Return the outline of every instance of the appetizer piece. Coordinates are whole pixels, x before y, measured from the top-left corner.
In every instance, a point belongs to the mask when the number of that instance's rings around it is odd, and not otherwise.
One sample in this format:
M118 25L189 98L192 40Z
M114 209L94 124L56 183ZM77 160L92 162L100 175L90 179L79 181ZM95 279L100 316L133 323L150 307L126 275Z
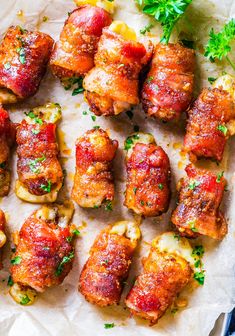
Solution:
M139 89L139 75L141 70L151 57L152 51L146 49L144 45L138 42L135 32L125 24L119 21L114 21L108 28L104 28L101 38L98 45L98 50L95 59L95 66L85 77L83 84L85 91L85 97L90 105L90 109L97 115L102 115L107 116L116 115L126 110L130 109L131 106L139 103L138 91Z
M148 74L142 90L142 102L144 111L149 115L167 121L175 119L178 119L181 113L187 110L192 100L194 78L195 62L195 50L184 47L181 43L173 44L169 43L168 45L162 44L158 44L156 47L150 70Z
M0 271L2 267L2 259L1 248L5 245L7 238L5 232L6 220L4 212L1 209L0 212Z
M85 5L74 10L69 16L65 23L62 31L60 35L60 40L56 43L51 57L50 64L52 71L55 76L59 77L65 86L69 84L69 80L75 77L84 76L94 65L94 56L97 50L98 42L102 33L103 28L110 25L112 21L110 14L108 12L101 8L89 5Z
M140 231L138 227L135 223L127 221L116 222L114 226L109 226L100 233L96 239L90 251L90 256L83 269L80 276L79 286L79 290L86 300L101 307L119 303L123 287L124 282L127 278L133 254L140 236Z
M81 0L74 0L74 1L77 6L81 6L90 4L90 5L99 7L104 9L108 12L112 14L114 13L115 5L115 0Z
M189 282L192 278L194 266L200 263L196 260L200 260L198 256L192 257L193 251L189 243L186 238L182 238L178 239L174 232L167 232L154 239L152 243L149 255L142 260L144 270L137 278L126 299L126 306L130 309L132 314L151 321L152 325L157 323L159 319L163 316L166 311L173 303L181 291Z
M29 305L33 303L38 292L42 293L48 288L61 284L72 268L72 264L74 257L74 249L73 238L76 230L70 224L74 210L72 202L66 202L62 205L55 204L43 206L34 212L24 223L19 233L14 235L16 250L11 261L11 275L14 283L10 290L10 294L16 302L25 305Z
M58 145L56 141L56 123L61 117L61 109L59 104L49 104L45 106L36 108L26 114L26 118L21 122L17 128L17 134L16 138L18 146L17 153L18 154L17 169L19 180L17 180L15 190L18 197L23 200L32 203L43 203L54 202L61 187L62 187L63 177L63 172L58 157L59 152Z
M172 221L179 230L180 234L191 238L195 238L200 235L205 235L215 239L222 239L227 232L227 224L223 214L219 209L226 183L223 173L218 174L202 169L197 169L192 165L188 165L185 170L188 176L182 179L181 179L178 186L179 192L179 201L177 206L172 215Z
M15 128L14 124L12 124L9 118L9 116L6 110L4 110L0 105L0 197L4 197L4 196L8 195L10 187L10 172L8 168L8 165L10 150L15 140Z
M148 217L157 216L168 210L171 192L170 189L170 165L168 156L162 148L156 144L154 137L150 134L140 133L134 133L132 136L128 137L125 143L125 148L127 151L126 160L127 178L127 182L124 205L128 208L132 210L137 214Z
M212 159L218 161L222 161L226 140L235 133L234 121L235 119L235 108L234 101L235 97L234 92L235 82L233 77L229 75L224 75L216 80L212 89L204 88L188 113L188 120L186 134L184 142L184 148L190 155L191 161L196 161L197 159L202 157Z
M48 35L44 33L35 31L31 32L18 26L11 26L8 30L0 45L0 103L4 104L15 103L19 100L27 98L34 95L38 90L41 80L46 72L46 68L53 46L53 39Z
M72 198L79 206L87 208L96 208L101 206L103 202L111 202L114 197L114 187L112 169L112 162L116 154L116 151L118 147L118 142L115 140L111 140L106 132L101 129L95 129L88 131L76 141L76 171L72 193Z

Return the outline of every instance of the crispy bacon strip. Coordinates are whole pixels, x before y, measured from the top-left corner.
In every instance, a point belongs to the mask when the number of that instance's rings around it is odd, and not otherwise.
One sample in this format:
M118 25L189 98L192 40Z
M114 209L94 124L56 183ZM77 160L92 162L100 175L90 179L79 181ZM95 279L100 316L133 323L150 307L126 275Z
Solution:
M230 134L227 129L226 125L230 120L235 119L235 110L233 98L230 93L220 88L215 88L213 89L204 89L188 113L188 118L187 129L184 144L185 150L190 153L190 157L192 161L202 157L222 161L224 149L225 148L226 140Z
M96 239L90 251L90 256L83 269L80 276L79 287L80 291L87 301L102 307L119 303L123 287L123 283L128 275L132 257L138 241L140 234L139 228L132 222L123 221L116 223L113 227L109 226L100 233Z
M192 275L192 269L187 260L177 253L175 253L160 250L157 244L157 240L154 240L149 254L147 258L143 258L142 261L144 270L137 278L126 299L126 306L130 309L132 314L151 321L151 324L156 324L166 311L173 303L177 296L188 283ZM161 236L170 234L167 233Z
M226 181L222 174L216 174L206 170L197 169L192 165L188 165L185 170L188 175L179 182L179 203L172 216L172 221L178 229L181 235L184 235L188 237L195 238L200 235L205 235L217 239L222 239L227 232L227 224L223 214L219 209L220 204L222 200L224 190L226 185Z
M5 244L7 239L6 236L5 232L6 220L4 212L1 209L0 212L0 271L2 267L2 256L1 249Z
M128 149L126 158L127 182L124 205L138 214L148 217L157 216L168 210L170 198L170 165L168 156L162 148L156 144L152 135L140 133L136 133L126 139L125 148Z
M85 5L86 6L81 6L73 11L69 16L65 23L62 31L60 35L60 40L55 45L50 62L51 67L53 74L63 80L73 77L84 76L94 65L94 56L97 50L98 42L102 33L103 28L110 25L112 21L110 14L103 9L95 6Z
M105 201L112 201L114 197L114 187L112 171L112 162L116 154L116 151L118 147L118 142L115 140L111 140L106 132L101 129L93 129L85 133L85 135L79 138L76 143L76 171L72 193L72 199L80 206L89 208L98 207Z
M144 111L149 115L166 121L179 118L181 113L187 110L192 99L194 79L195 59L195 51L191 49L187 48L180 44L173 44L169 43L168 45L160 44L156 45L155 53L153 58L151 67L143 87L142 94L142 100Z
M62 205L55 204L51 205L46 205L37 210L26 220L21 229L17 238L15 238L16 250L11 260L11 273L14 285L11 289L10 293L17 302L23 304L19 301L24 292L27 292L28 288L37 292L44 292L47 288L61 284L72 268L72 264L74 257L74 245L73 240L74 232L70 223L74 209L72 203L66 202ZM20 291L21 295L15 291Z
M61 110L59 104L48 104L48 106L36 108L28 113L26 118L21 122L17 128L17 134L16 138L18 147L17 150L18 157L17 166L17 170L19 179L16 184L16 193L18 197L28 202L37 203L52 202L56 200L58 192L62 185L63 177L62 169L58 159L59 152L56 137L56 122L61 118Z
M144 45L138 42L124 39L123 36L113 31L108 28L104 28L101 38L98 45L98 50L95 59L95 66L86 76L84 80L85 96L90 106L90 109L97 115L109 116L118 114L139 103L138 91L139 89L139 75L141 70L148 60L152 53L144 47Z
M12 124L9 118L9 116L6 110L4 110L0 105L0 197L6 196L9 192L10 186L10 172L8 169L8 165L10 150L15 140L15 128L14 124Z
M28 31L18 26L11 26L8 30L0 45L0 103L14 103L18 100L27 98L34 95L38 90L41 80L45 73L47 64L51 53L54 41L50 36L44 33L35 31L33 32Z

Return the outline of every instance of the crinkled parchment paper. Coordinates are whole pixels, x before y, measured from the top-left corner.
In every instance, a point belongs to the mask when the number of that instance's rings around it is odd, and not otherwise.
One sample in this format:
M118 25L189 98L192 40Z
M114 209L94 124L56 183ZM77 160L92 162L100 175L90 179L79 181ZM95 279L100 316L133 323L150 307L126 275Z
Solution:
M233 173L235 165L232 155L235 151L235 140L229 140L224 161L218 167L213 163L206 165L218 171L225 170L229 189L225 196L223 205L229 225L229 233L221 243L215 242L207 238L200 238L195 243L202 243L206 249L204 264L206 271L205 285L194 289L190 288L182 294L188 301L188 306L175 314L167 313L155 327L149 327L148 323L130 318L129 313L122 303L118 306L100 309L86 302L76 289L81 268L88 257L88 251L99 231L108 224L123 219L133 217L122 205L125 177L123 141L133 130L133 125L139 125L141 130L153 133L159 145L163 147L171 159L173 192L170 211L160 218L144 220L141 226L143 236L133 262L127 287L133 283L134 276L140 272L140 257L148 252L148 243L158 234L170 229L169 218L176 201L175 184L184 173L183 169L187 163L187 158L181 151L185 125L165 124L155 120L147 119L141 110L136 109L132 121L125 114L107 119L100 117L93 121L90 113L84 116L83 111L88 111L88 107L84 101L82 95L72 96L70 91L65 91L57 80L48 71L36 96L24 103L10 108L10 113L12 121L21 121L24 112L35 106L42 105L50 101L60 103L64 114L58 131L63 165L67 172L66 183L60 197L61 199L70 193L73 178L75 161L75 139L87 130L97 125L109 130L111 137L119 140L120 147L115 162L116 197L113 212L98 209L84 210L77 207L73 221L79 226L81 236L76 243L76 256L73 269L61 286L48 290L38 298L33 306L25 307L16 304L8 294L7 282L10 256L10 243L4 250L4 268L0 273L0 335L16 336L20 335L35 336L59 335L100 336L108 335L135 336L148 335L193 336L208 335L220 313L229 311L234 307L235 291L234 270L235 258L234 193L235 178ZM225 65L211 64L202 56L203 51L202 47L205 43L211 26L218 28L230 18L235 16L235 1L231 0L216 1L194 0L188 9L187 14L181 21L172 40L176 39L180 31L187 31L186 38L192 38L196 41L197 51L197 70L195 94L204 86L209 86L207 76L217 77L223 70L228 70ZM0 31L2 35L11 24L19 24L29 29L39 29L57 38L69 11L75 7L71 0L0 0ZM14 194L16 156L14 152L12 163L12 187L9 196L1 200L0 207L7 213L9 242L11 232L19 230L24 221L37 206L21 202ZM151 21L148 17L140 13L132 0L116 0L118 4L114 17L125 21L138 32ZM104 323L114 323L114 329L104 329ZM152 33L159 35L160 29L158 23ZM129 289L125 288L123 298Z

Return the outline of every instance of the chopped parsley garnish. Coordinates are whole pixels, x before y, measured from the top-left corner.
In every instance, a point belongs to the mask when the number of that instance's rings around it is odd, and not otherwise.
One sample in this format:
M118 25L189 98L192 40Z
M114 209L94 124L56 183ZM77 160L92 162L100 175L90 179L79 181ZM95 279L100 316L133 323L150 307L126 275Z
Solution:
M5 169L6 167L6 162L2 162L1 164L0 162L0 167L1 169Z
M75 229L72 231L73 235L79 236L80 235L80 231L77 229Z
M92 121L96 121L96 116L92 115L91 117Z
M31 301L28 296L27 294L23 296L20 302L21 305L27 305L30 301L31 303Z
M204 254L205 251L203 246L201 245L197 245L199 246L195 246L192 252L192 256L195 257L197 257L202 258Z
M197 220L192 220L188 222L188 224L190 228L193 232L198 232L197 228L195 227L196 221Z
M11 260L11 264L16 265L20 264L20 263L22 259L20 256L17 256L12 259Z
M83 115L87 115L89 113L87 111L83 111Z
M145 32L150 32L150 30L154 27L153 24L149 24L147 25L142 29L140 31L141 34L144 35L147 33Z
M105 210L108 211L112 211L113 209L112 202L110 201L108 201L105 206Z
M55 272L56 276L62 275L60 274L63 272L63 268L65 264L71 262L74 257L74 252L70 252L68 256L63 257L62 261L60 263L57 268L56 273Z
M131 110L127 110L129 111L126 111L126 113L129 119L131 120L133 117L133 112Z
M125 150L129 150L131 148L134 143L133 139L134 140L138 140L139 139L139 135L138 134L134 134L134 135L127 138L125 142L124 148Z
M219 183L220 183L222 178L224 174L224 171L222 171L222 172L217 174L216 182Z
M174 234L173 238L174 236L174 240L175 239L179 241L181 237L180 236L179 234Z
M42 157L34 159L35 160L30 160L29 165L30 169L33 173L38 174L40 172L40 168L36 166L39 165L37 164L46 160L46 159L45 155L42 156Z
M151 76L147 78L147 83L150 83L154 78L155 77Z
M93 126L93 129L100 129L100 126Z
M196 187L200 185L200 182L195 180L196 181L191 181L188 186L188 187L190 190L194 190Z
M72 95L73 96L74 96L83 92L84 92L83 83L83 78L81 77L73 77L66 80L66 85L64 86L65 90L69 90L69 89L73 88Z
M32 129L32 133L36 135L40 133L40 130L36 129Z
M105 329L110 329L115 327L115 324L113 323L105 323L104 326Z
M4 64L4 68L7 70L11 68L11 66L10 62L8 62Z
M47 182L47 185L41 184L40 187L42 190L47 192L48 193L52 192L51 191L51 188L52 184L50 180Z
M27 114L25 111L25 115L31 119L33 119L35 122L36 123L40 125L44 124L43 123L43 120L39 118L38 117L33 111L29 111Z
M136 195L136 193L138 188L136 187L134 187L133 190Z
M231 19L228 23L224 25L224 26L220 32L216 34L213 28L211 30L209 34L210 39L209 39L208 43L205 48L205 54L204 54L211 62L215 62L216 59L221 60L225 57L234 70L235 70L235 65L228 56L228 54L231 50L231 43L232 41L235 37L235 19Z
M222 132L226 137L228 129L225 125L224 125L218 125L217 129Z
M11 287L11 285L12 287L14 283L12 278L11 275L8 277L8 280L7 285Z
M194 266L197 268L201 267L202 265L201 261L199 258L196 262L195 260Z
M164 188L163 184L159 183L158 186L159 189L161 190L165 189Z
M26 57L25 50L22 46L21 48L17 48L16 50L19 55L19 60L21 64L25 64L26 62Z
M212 84L218 79L213 77L212 77L208 77L208 81L211 85Z
M205 277L205 271L203 270L200 272L195 272L193 278L201 285L205 284L204 283Z

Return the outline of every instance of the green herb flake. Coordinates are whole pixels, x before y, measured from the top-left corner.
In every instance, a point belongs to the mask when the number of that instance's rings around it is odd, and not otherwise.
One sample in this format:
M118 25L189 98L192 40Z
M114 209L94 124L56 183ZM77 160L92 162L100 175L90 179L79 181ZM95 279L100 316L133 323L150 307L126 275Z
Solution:
M224 125L218 125L217 129L221 132L226 136L227 134L228 128Z
M0 167L1 169L5 169L6 167L6 162L2 162L1 164L0 162Z
M158 186L159 189L162 190L164 189L164 187L162 183L159 183Z
M200 185L200 182L195 180L196 181L191 181L188 186L188 189L193 190L198 186Z
M13 286L14 283L11 275L8 277L8 281L7 284L9 287Z
M91 117L92 121L96 121L96 116L92 115Z
M73 235L79 236L80 235L80 231L77 229L75 229L72 231Z
M19 265L22 259L20 256L17 256L12 259L11 260L11 264L15 265Z
M196 220L192 220L188 222L188 224L190 228L193 232L198 232L198 230L195 226L196 222Z
M12 67L11 66L10 62L8 62L4 64L4 68L7 70L8 70Z
M201 285L205 284L204 283L205 277L205 271L203 270L199 272L195 272L193 278Z
M126 113L129 119L131 120L133 117L133 113L130 109L129 111L126 111Z
M16 50L19 55L19 60L21 64L25 64L26 62L26 55L25 50L22 46L21 48L17 48Z
M48 193L52 192L51 191L51 188L52 184L50 180L47 182L47 185L41 184L40 187L42 190Z
M68 256L63 257L62 261L60 263L57 268L56 273L55 272L56 276L62 275L60 274L64 271L63 270L64 265L72 261L74 257L74 252L70 252Z
M202 266L201 260L199 258L194 264L195 267L198 268Z
M216 182L219 183L220 183L222 178L224 175L224 171L222 171L222 172L217 174Z
M110 201L108 201L105 206L105 211L112 211L113 209L112 202Z
M138 189L137 187L134 187L133 190L134 194L135 192L135 195Z
M208 81L211 85L212 84L218 79L213 77L212 77L208 77Z
M147 83L148 83L152 82L154 78L155 77L151 76L149 78L148 76Z
M141 34L144 35L147 33L145 32L150 32L150 30L154 27L153 24L149 24L147 25L142 29L140 31Z
M20 302L21 305L27 305L30 301L31 303L31 301L28 296L27 294L23 296Z
M198 258L196 257L202 258L204 254L205 251L203 246L201 245L197 245L199 246L195 246L192 252L192 255L195 259L195 257Z
M104 326L105 329L110 329L115 327L115 324L113 323L105 323Z
M40 168L38 167L38 163L43 162L47 159L46 158L44 154L42 157L34 159L35 160L30 160L29 165L31 171L36 174L40 173Z
M180 237L181 238L179 234L174 234L173 238L174 236L174 240L175 239L178 241L180 241Z

